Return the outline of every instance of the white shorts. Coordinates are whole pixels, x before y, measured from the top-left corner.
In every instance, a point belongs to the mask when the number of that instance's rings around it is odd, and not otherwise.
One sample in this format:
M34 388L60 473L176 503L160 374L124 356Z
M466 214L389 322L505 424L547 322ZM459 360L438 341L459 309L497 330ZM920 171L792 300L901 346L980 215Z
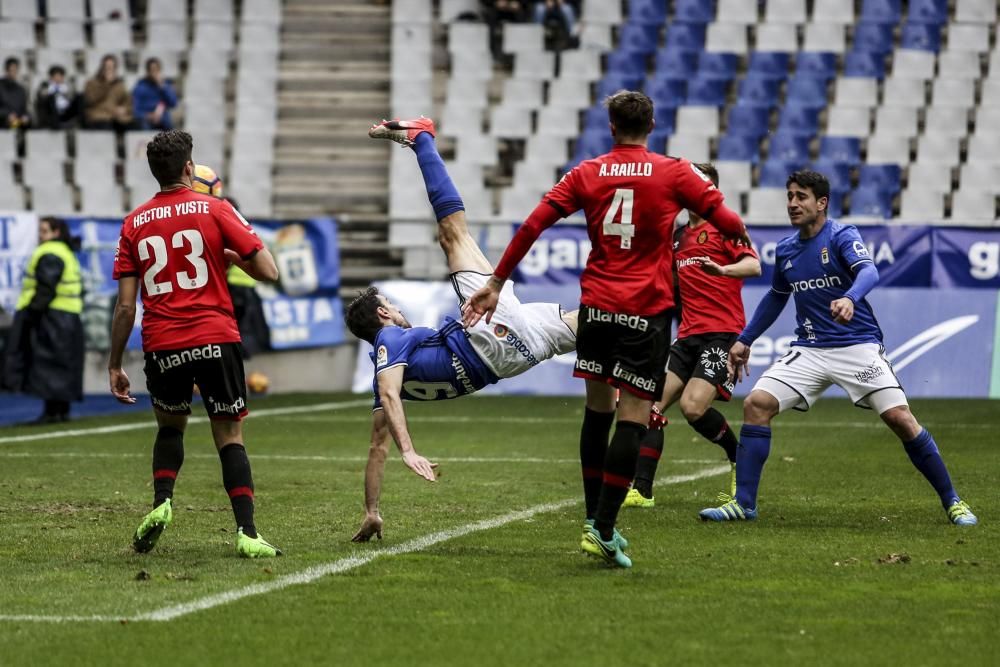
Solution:
M780 412L791 408L807 411L830 385L835 384L845 390L857 407L876 409L879 414L890 408L907 404L901 385L894 373L891 364L884 356L882 346L873 342L837 348L815 348L803 346L793 346L788 353L773 363L754 386L754 390L761 389L778 399Z
M502 289L498 305L489 325L483 319L467 331L471 344L487 366L500 378L513 377L554 356L575 350L576 335L562 319L562 310L557 303L536 303L522 304L514 293L512 284L508 281ZM451 274L452 283L460 303L464 303L473 293L485 285L490 275L470 271L462 271Z

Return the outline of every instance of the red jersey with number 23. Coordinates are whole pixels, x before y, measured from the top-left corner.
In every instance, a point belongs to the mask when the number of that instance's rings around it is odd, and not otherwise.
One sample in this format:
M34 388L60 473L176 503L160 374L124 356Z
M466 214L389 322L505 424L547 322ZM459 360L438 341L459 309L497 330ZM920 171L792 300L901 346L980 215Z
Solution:
M178 349L214 343L241 342L226 279L227 263L223 249L231 249L245 259L251 258L264 246L253 229L227 201L180 188L160 193L125 217L115 259L114 278L138 276L143 307L142 326L143 349L148 352Z
M706 222L694 228L687 226L680 233L674 252L683 311L678 338L707 333L741 333L745 325L745 316L741 293L744 280L712 275L703 270L700 263L694 258L707 257L717 264L723 266L737 262L745 256L758 257L752 248L725 237L715 228Z
M671 265L673 258L672 228L675 218L682 209L689 209L703 217L709 217L712 211L723 202L723 195L708 178L688 161L651 152L645 146L617 144L609 153L581 163L567 174L544 198L564 216L581 209L585 212L592 249L581 277L581 303L610 312L644 316L660 314L674 305L671 271L662 269Z

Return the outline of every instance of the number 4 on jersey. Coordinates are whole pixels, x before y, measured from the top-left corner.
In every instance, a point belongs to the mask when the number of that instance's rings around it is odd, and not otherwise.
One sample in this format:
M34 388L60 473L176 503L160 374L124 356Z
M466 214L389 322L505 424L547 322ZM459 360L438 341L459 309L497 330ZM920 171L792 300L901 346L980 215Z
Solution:
M632 218L634 199L634 193L632 189L617 189L603 221L603 231L605 235L621 237L620 248L630 250L632 239L635 233L635 227L632 222ZM613 222L618 214L621 210L620 223Z

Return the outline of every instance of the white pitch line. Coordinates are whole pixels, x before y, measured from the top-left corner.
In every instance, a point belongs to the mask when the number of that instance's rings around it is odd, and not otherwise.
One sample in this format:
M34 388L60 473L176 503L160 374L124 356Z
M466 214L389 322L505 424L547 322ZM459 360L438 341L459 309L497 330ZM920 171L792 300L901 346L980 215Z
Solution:
M50 431L25 435L0 437L0 444L24 442L119 432L155 428L155 422L149 421L98 427L84 428ZM253 411L248 415L249 418L295 414L320 410L337 410L363 406L370 406L370 399L338 402L330 402L288 407L264 409ZM193 416L188 420L189 424L205 423L209 421L207 417Z
M558 511L580 503L579 497L538 505L522 510L426 535L398 545L361 553L316 566L263 583L256 584L211 595L186 603L165 607L130 617L120 617L100 615L85 616L33 615L0 615L0 621L61 623L74 622L109 622L168 621L197 612L228 604L245 598L279 591L292 586L308 584L328 575L341 573L361 567L380 558L402 555L425 550L438 544L474 533L501 527L514 522L528 519L538 514ZM729 465L704 469L687 475L669 476L656 485L670 485L693 481L729 472Z

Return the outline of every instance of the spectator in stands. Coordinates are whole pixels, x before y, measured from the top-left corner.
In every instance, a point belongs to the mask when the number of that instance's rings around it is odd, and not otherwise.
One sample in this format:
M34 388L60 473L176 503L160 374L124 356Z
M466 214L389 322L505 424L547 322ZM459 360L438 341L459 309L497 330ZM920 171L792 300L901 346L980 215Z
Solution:
M25 88L18 79L20 64L19 58L9 57L4 61L5 76L0 82L0 121L4 128L11 129L22 127L30 124L30 117L27 110L28 102L28 95Z
M79 115L79 96L66 78L65 68L59 65L53 65L49 70L49 79L41 84L36 95L35 108L35 125L40 128L54 130L63 129L71 126Z
M118 58L110 54L103 57L98 71L93 78L87 81L84 91L84 125L89 129L114 129L121 132L131 128L133 124L132 106L131 97L122 78L118 74Z
M545 37L546 49L559 51L569 48L573 48L578 44L575 37L576 25L576 9L566 0L537 0L534 7L534 18L535 22L543 25L545 29Z
M5 352L4 373L0 383L7 389L36 396L44 400L44 411L32 424L46 424L68 421L71 402L83 400L84 332L81 319L82 305L82 287L80 266L75 254L79 246L78 240L70 236L67 222L56 218L44 218L39 221L38 244L26 267L20 296Z
M169 130L173 128L170 110L176 106L178 98L170 81L163 78L161 61L154 57L146 60L145 65L146 76L137 82L132 92L134 116L140 129L149 130Z
M490 45L494 58L502 58L502 24L508 22L526 22L530 16L530 0L480 0L480 14L490 30Z

